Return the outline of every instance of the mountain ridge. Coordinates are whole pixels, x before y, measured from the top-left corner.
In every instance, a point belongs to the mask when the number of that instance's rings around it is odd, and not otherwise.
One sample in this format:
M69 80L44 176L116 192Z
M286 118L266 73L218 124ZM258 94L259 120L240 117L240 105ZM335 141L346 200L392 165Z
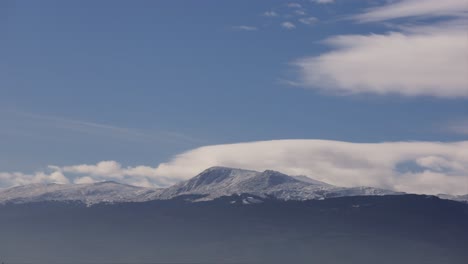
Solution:
M218 166L206 169L192 178L165 188L154 188L133 186L112 181L107 181L88 184L67 184L45 183L18 186L0 190L0 203L25 203L43 201L77 201L82 202L90 206L95 204L104 203L143 202L155 200L168 200L183 196L192 196L194 202L214 200L221 197L245 194L266 199L271 198L282 200L321 200L331 198L354 196L369 196L400 195L405 193L365 186L355 187L341 187L332 185L304 176L292 176L273 170L258 171ZM458 196L440 194L439 198L464 202L468 202L468 195Z

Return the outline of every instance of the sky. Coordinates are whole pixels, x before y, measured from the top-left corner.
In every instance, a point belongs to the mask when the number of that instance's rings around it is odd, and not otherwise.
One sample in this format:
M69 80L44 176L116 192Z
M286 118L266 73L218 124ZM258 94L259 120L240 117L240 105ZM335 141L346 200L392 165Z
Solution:
M273 169L292 174L302 174L337 185L354 186L366 185L410 192L468 194L468 0L353 0L253 1L7 1L0 3L0 187L43 182L82 183L111 180L142 186L164 187L194 176L207 167L218 165L260 170Z

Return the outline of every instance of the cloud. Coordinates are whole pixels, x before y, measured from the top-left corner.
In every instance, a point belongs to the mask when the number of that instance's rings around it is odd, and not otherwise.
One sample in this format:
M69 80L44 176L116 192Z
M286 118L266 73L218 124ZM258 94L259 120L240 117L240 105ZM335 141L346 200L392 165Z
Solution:
M361 22L366 22L381 21L409 17L424 17L445 16L468 17L468 5L466 0L423 0L403 0L401 1L394 1L384 6L368 9L364 13L354 16L353 18Z
M270 17L275 17L279 15L274 11L267 11L263 13L263 16Z
M58 183L65 184L70 183L69 179L64 176L60 171L53 171L50 173L40 172L36 172L31 174L27 174L19 172L0 172L0 187L8 187L12 186L32 184L43 183Z
M90 184L98 182L94 179L88 176L83 176L85 177L76 178L73 182L73 183L78 184Z
M317 22L318 20L317 18L313 17L309 17L305 18L300 18L299 21L300 22L307 25L311 25Z
M87 175L86 177L82 177L75 179L75 183L93 182L91 180L95 182L99 181L114 180L124 183L146 187L152 186L161 187L169 186L182 179L175 177L168 178L158 172L157 168L149 166L134 166L124 167L119 163L115 161L102 161L95 164L84 164L60 167L56 166L50 166L48 167L67 174L76 175Z
M0 172L0 183L3 187L33 183L47 182L70 183L88 183L111 180L138 186L166 187L194 176L210 166L224 166L257 170L273 169L292 175L305 175L335 185L348 187L357 186L371 186L413 193L437 194L444 193L457 195L468 193L468 141L447 143L437 142L394 142L372 143L355 143L326 140L274 140L267 141L205 146L181 153L170 160L155 167L149 166L131 166L125 167L115 161L104 161L93 164L82 164L70 166L48 166L49 173L41 172L30 174Z
M94 165L81 164L83 165L66 166L59 169L63 170L61 171L77 174L88 174L97 176L101 176L113 178L123 178L124 174L122 167L118 162L114 161L102 161ZM53 167L60 168L55 166Z
M392 32L385 34L357 35L344 35L332 37L324 42L333 49L319 56L303 58L296 61L295 65L299 67L302 81L305 86L315 89L345 94L367 93L383 95L388 94L397 94L405 96L429 96L450 98L463 97L468 97L468 55L466 31L455 28L427 27L423 28L411 28L411 32Z
M284 21L281 25L282 27L286 29L291 30L297 27L291 22L287 21L285 23Z
M310 1L318 4L328 4L333 3L336 1L334 0L312 0Z
M235 30L246 31L254 31L258 30L258 28L254 26L240 25L242 26L235 26L231 27Z
M289 3L286 5L290 8L302 8L302 6L298 3L297 3L291 2L293 3Z
M21 129L16 129L12 131L15 135L21 134L27 136L31 136L30 131L36 131L42 129L48 129L59 130L63 132L70 132L103 137L108 138L117 138L121 140L132 141L155 142L192 143L200 143L200 140L191 137L178 132L158 130L144 130L94 122L73 119L33 113L21 112L2 109L2 114L6 114L5 117L14 119L16 124L20 124ZM41 136L40 133L33 133L32 136ZM8 132L8 128L4 130Z
M432 0L423 1L419 0L404 0L400 1L391 1L386 5L380 7L369 9L362 13L352 17L355 21L364 22L383 21L400 18L433 18L425 21L424 25L408 24L407 20L391 25L392 31L379 34L355 35L339 35L328 38L323 43L329 46L330 50L317 56L301 58L292 63L299 68L299 79L303 87L344 95L361 93L383 95L394 94L402 96L428 96L446 98L468 97L468 39L466 35L466 26L468 22L468 5L466 0L450 0L446 1Z
M297 15L302 16L306 15L306 11L302 10L298 9L300 10L296 10L293 12Z

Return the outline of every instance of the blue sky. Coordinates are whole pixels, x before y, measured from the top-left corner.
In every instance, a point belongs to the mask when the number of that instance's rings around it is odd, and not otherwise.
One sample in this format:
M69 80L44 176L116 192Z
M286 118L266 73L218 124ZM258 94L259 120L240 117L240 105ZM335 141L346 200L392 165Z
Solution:
M0 31L3 37L0 43L0 121L0 172L30 172L45 169L50 165L95 164L100 161L118 161L123 167L140 165L155 166L171 159L176 155L201 146L254 141L289 139L317 139L364 143L405 141L446 142L464 141L468 136L468 93L461 72L468 72L463 63L456 61L451 65L432 67L431 63L450 59L454 54L445 54L444 45L421 47L422 59L442 51L441 56L427 62L416 57L410 61L393 59L390 51L414 54L406 45L414 47L420 34L432 40L457 38L460 26L466 25L466 10L459 8L461 0L450 0L446 6L436 6L427 13L411 6L416 1L349 1L339 0L322 3L311 1L172 1L1 1L0 6ZM408 67L408 76L394 82L393 69ZM394 44L379 54L380 41ZM440 36L436 34L447 28L455 34ZM343 58L337 67L334 63L334 57ZM420 68L416 61L421 61L421 70L413 74L412 69ZM427 0L426 7L431 7L436 1ZM358 61L353 58L353 52L360 55ZM447 70L438 76L432 73ZM366 74L378 77L369 79Z

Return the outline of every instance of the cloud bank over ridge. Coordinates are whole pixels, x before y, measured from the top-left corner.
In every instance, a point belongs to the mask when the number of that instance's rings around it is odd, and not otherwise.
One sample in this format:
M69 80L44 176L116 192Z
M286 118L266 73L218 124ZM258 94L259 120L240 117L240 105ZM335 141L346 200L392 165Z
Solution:
M394 142L372 143L355 143L326 140L274 140L266 141L206 146L179 154L168 162L160 164L156 167L146 166L124 167L116 161L105 161L90 165L86 164L60 167L56 166L49 166L50 173L40 172L31 174L0 172L0 183L3 187L21 184L42 182L77 183L89 183L94 181L113 180L134 185L164 187L194 176L206 168L213 166L224 166L258 170L273 169L292 175L303 175L335 185L348 187L355 186L370 186L414 193L436 194L440 193L457 194L468 194L468 141L447 143L435 142Z

